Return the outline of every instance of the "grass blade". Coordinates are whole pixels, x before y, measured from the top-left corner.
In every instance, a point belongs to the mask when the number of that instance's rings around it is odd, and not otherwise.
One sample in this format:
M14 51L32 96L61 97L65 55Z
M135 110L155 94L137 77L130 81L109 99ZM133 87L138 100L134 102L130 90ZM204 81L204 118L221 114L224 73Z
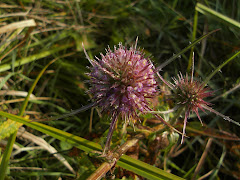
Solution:
M203 83L203 85L206 85L213 76L222 68L235 58L240 54L240 51L239 51L236 53L220 65L207 77L205 79Z
M240 28L240 24L239 22L232 19L222 14L215 11L210 8L209 8L204 5L200 3L197 3L196 7L195 9L199 12L205 15L208 15L217 19L224 22L234 26L238 28Z
M16 137L17 133L16 132L12 134L11 134L8 141L6 148L6 150L4 152L1 163L0 168L0 180L4 180L5 179L5 175L8 165L8 164L11 154L14 142L15 142Z
M193 25L192 38L192 42L195 41L197 32L198 15L198 11L195 10L194 19ZM187 71L190 72L193 62L194 47L194 45L191 49L190 55L188 63Z
M18 74L14 72L13 73L9 73L2 81L1 79L0 86L0 91L4 85L10 77L16 75L14 74Z
M190 44L190 45L186 47L181 51L169 59L167 60L155 69L158 71L159 71L169 64L176 59L181 55L183 54L191 48L193 47L202 40L205 39L205 38L219 30L219 29L212 31L208 33L207 34L202 36L198 39Z
M216 177L222 164L223 164L224 159L226 155L227 151L225 146L223 146L223 151L218 163L216 168L213 172L210 178L208 179L211 180L217 179L217 177Z
M17 131L16 131L9 137L5 152L4 152L2 160L0 167L0 180L3 180L5 178L5 174L7 169L10 156L12 151L13 145L15 141L17 135ZM22 106L21 107L19 115L21 116L23 115L29 101L30 96L32 93L36 85L43 74L48 67L50 65L58 59L58 58L49 62L41 71L38 75L36 79L32 85L29 91L28 90L28 94L25 99Z
M51 136L62 141L64 141L71 144L76 147L87 152L96 151L101 151L102 149L100 145L69 133L41 123L31 121L31 120L23 118L19 116L10 114L2 111L0 111L0 115L15 121L20 122L34 129ZM117 163L120 166L124 168L142 176L149 179L156 180L164 179L165 180L181 180L183 179L179 177L169 173L145 163L125 155L123 155Z
M57 47L54 48L40 53L39 54L35 54L21 59L14 62L14 64L11 63L11 62L7 64L4 64L0 66L0 72L7 71L5 70L9 70L13 67L11 66L17 67L27 63L29 63L33 61L38 60L42 58L46 57L52 54L57 52L68 48L73 47L74 44L72 43L73 44L68 44Z
M2 111L0 111L0 115L1 115L15 121L20 122L32 128L41 132L49 135L53 137L62 141L64 141L74 145L74 146L87 152L94 151L98 151L102 150L101 146L97 144L82 138L66 132L52 127L41 123L31 121L31 120L26 119L19 116L10 114Z
M123 155L119 161L116 163L120 166L128 170L135 172L135 173L144 177L148 179L155 180L161 180L159 179L166 180L183 180L183 178L177 176L169 173L165 171L150 165L139 160L134 159L126 155Z

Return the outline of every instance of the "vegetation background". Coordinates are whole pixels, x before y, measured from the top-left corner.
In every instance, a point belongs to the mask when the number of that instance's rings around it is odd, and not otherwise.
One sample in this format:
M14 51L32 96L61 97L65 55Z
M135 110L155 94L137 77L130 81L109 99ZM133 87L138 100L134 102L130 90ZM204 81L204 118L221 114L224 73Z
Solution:
M215 29L221 29L198 44L194 47L195 57L195 75L203 80L219 65L240 49L240 28L212 14L200 13L195 8L198 1L213 10L240 22L240 0L202 0L197 1L189 0L138 0L134 1L126 0L117 1L103 0L57 0L51 1L21 0L15 1L1 0L0 5L0 27L14 23L32 19L37 24L15 24L7 29L0 28L0 73L1 79L0 86L1 110L14 114L18 114L28 91L39 73L51 60L58 58L44 73L35 88L25 111L25 117L34 120L45 119L68 113L90 103L90 97L86 92L89 85L85 81L89 78L86 74L90 65L83 52L82 45L83 41L90 57L99 56L99 51L104 53L107 46L111 48L121 42L129 47L134 43L137 36L139 37L138 46L144 49L145 55L150 56L156 67L193 42L194 14L197 19L196 39ZM240 179L239 127L226 121L212 113L200 113L205 126L200 124L196 116L192 116L188 124L187 135L191 137L186 139L185 143L180 145L177 137L163 138L162 134L152 134L133 147L128 154L147 163L158 167L183 178L190 179L194 176L204 179ZM99 159L64 142L30 128L24 125L25 130L29 133L25 137L18 133L9 165L8 174L8 179L71 179L75 179L74 171L84 180L92 174L101 163ZM238 57L223 68L212 78L208 85L214 90L216 99L212 99L213 108L237 121L240 119L240 93L237 89L240 85L240 62ZM102 117L96 109L80 113L75 116L62 119L41 122L103 145L111 119L106 116ZM113 136L114 146L121 144L127 139L148 128L160 123L150 115L142 116L142 123L136 122L136 131L129 125L127 134L122 135L122 126L120 122ZM162 70L161 75L169 81L181 71L184 75L188 70L189 60L192 54L188 51ZM9 135L16 130L16 125L2 126L6 120L2 118L0 132L1 147L2 155L5 150ZM141 177L132 172L128 171L116 166L115 173L116 179L136 179ZM158 110L166 110L172 107L172 103L167 103L164 93L160 93L159 98L155 103ZM179 119L178 130L182 130L182 119ZM59 163L61 158L65 158L68 164ZM56 150L46 150L47 143ZM166 86L162 85L162 92L166 92ZM197 165L201 169L196 172Z

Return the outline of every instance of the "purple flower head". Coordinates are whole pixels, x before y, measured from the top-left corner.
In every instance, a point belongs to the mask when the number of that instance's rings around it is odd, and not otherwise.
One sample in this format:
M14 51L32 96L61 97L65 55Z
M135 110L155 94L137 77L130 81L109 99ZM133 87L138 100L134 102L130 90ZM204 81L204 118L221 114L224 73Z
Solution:
M136 112L137 110L142 112L148 109L148 99L152 98L156 95L157 89L157 84L155 80L154 71L154 67L150 59L144 57L143 52L136 49L136 46L128 49L120 43L118 49L115 45L113 52L109 47L106 51L106 53L104 56L101 52L101 58L96 58L96 60L90 60L92 67L90 68L91 72L89 73L90 79L90 92L93 96L94 101L98 103L98 105L102 110L103 112L112 114L116 113L120 115L125 119L129 119L134 116L136 116Z
M143 112L145 111L149 111L149 100L157 95L157 84L155 80L155 69L152 63L149 58L144 57L144 53L137 48L137 39L136 44L128 49L120 43L118 47L115 46L113 52L109 47L106 51L105 55L101 53L101 58L96 58L95 60L91 60L84 49L86 55L88 59L92 66L88 75L91 77L89 82L91 86L89 92L93 95L93 99L96 103L96 105L102 109L102 112L110 114L112 121L109 130L105 147L103 154L109 149L112 135L116 122L120 115L127 123L133 118L137 117L137 111Z

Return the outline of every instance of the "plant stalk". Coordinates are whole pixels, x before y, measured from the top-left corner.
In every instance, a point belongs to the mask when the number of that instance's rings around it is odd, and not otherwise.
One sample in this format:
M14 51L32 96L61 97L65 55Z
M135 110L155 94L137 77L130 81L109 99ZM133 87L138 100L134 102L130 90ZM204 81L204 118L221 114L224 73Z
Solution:
M114 152L109 151L106 157L109 161L110 162L104 162L87 180L99 180L105 176L107 172L111 170L115 166L117 162L123 154L127 152L129 149L135 145L137 144L140 139L144 138L144 135L140 134L141 135L138 135L134 138L130 140L129 140L122 145L119 149Z

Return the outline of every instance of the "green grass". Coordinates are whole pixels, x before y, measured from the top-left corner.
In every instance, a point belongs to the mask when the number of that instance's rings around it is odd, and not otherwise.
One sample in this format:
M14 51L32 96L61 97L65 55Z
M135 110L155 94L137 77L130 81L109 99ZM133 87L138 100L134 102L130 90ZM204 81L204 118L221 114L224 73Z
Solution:
M240 35L240 4L238 0L222 1L201 0L197 2L188 0L184 1L159 1L147 0L131 1L126 0L118 1L86 1L44 1L34 2L29 0L21 1L12 1L2 0L0 4L0 29L5 25L33 18L37 25L32 27L16 28L0 35L0 51L0 78L1 116L0 125L7 121L5 117L16 117L27 122L23 126L27 132L31 133L43 139L58 151L75 171L80 179L87 179L101 164L103 160L92 153L87 153L96 147L99 151L104 144L110 121L110 116L100 114L100 109L88 110L71 117L57 120L48 121L49 119L63 115L91 103L91 96L87 92L89 86L87 72L90 65L83 52L82 41L91 58L100 57L99 52L104 53L108 45L112 48L120 42L129 46L133 45L138 35L138 46L144 49L145 54L151 58L155 66L161 69L160 73L168 82L180 72L185 73L190 72L192 63L192 52L194 52L195 70L195 79L202 79L214 92L216 98L211 101L213 109L239 122L240 102L239 104L240 92L235 87L239 87L240 75L239 43ZM140 133L144 133L145 137L125 155L118 162L114 172L116 179L132 179L136 176L142 176L146 178L166 179L166 176L190 179L194 176L198 178L209 175L206 179L236 179L240 176L239 171L239 126L224 120L212 113L200 113L204 126L202 127L196 116L192 115L187 126L187 137L185 143L181 145L177 137L181 137L165 128L150 114L141 116L141 123L137 121L135 125L135 132L131 124L127 128L127 133L123 133L123 122L119 121L113 136L112 149L117 148L125 142ZM69 171L69 168L44 149L26 139L22 138L20 134L14 133L6 138L0 137L1 159L0 177L4 178L4 174L15 179L31 179L37 177L41 179L76 179L75 175ZM154 102L155 110L164 111L174 107L173 102L166 101L166 86L160 81L162 91L159 95L158 101ZM209 137L214 138L200 171L194 172L205 149ZM180 116L174 127L181 131L184 118ZM77 139L69 140L70 146L63 138L64 133L70 136L74 135ZM164 119L175 119L177 113L164 114ZM33 126L34 123L48 128L49 132ZM35 99L30 96L26 96L26 92L37 97L46 97L46 99ZM28 123L26 119L47 121ZM87 141L90 145L81 145L82 141ZM13 127L5 124L11 133ZM200 37L204 37L200 42L196 42ZM57 59L53 64L49 64L53 59ZM11 156L12 148L15 154ZM23 150L17 154L17 149Z

